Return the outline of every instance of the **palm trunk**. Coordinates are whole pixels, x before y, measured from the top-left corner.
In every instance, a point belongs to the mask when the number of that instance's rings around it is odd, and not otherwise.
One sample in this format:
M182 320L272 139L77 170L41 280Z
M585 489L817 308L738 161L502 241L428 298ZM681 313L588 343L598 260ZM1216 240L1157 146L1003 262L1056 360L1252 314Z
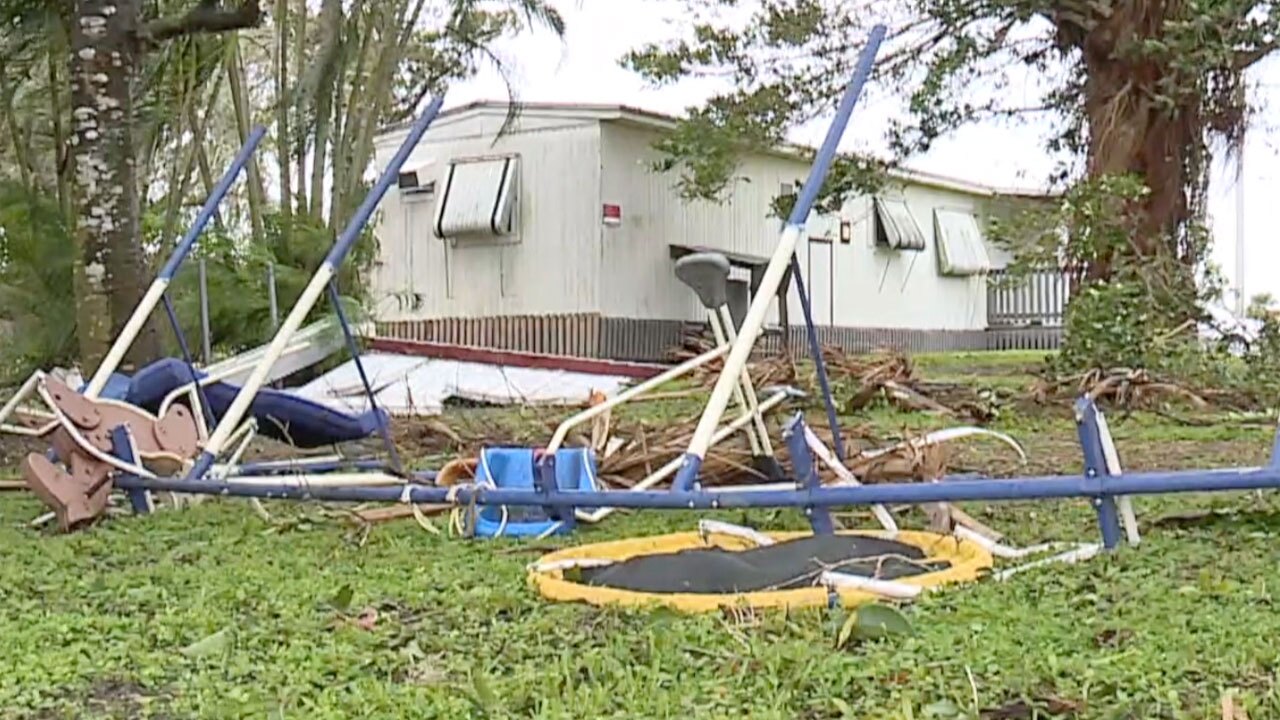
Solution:
M226 70L232 97L238 134L239 143L246 142L250 133L251 122L248 96L244 81L244 69L241 57L238 34L233 34L228 40L231 46L226 65ZM265 202L265 194L256 159L251 157L247 166L247 173L251 226L255 238L263 238L263 213Z
M288 73L289 63L289 0L277 0L276 4L275 21L277 25L277 47L275 72L277 153L277 163L281 196L279 206L281 214L287 219L291 216L293 202L291 180L289 111L291 104ZM285 223L285 232L289 233L289 223Z

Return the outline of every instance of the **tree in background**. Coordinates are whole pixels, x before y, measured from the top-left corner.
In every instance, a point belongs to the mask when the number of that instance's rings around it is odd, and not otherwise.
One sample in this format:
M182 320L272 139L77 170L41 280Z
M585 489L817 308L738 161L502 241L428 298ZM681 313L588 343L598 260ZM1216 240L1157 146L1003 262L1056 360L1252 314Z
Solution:
M1246 121L1244 71L1276 48L1280 4L1249 0L761 0L746 7L733 0L684 0L693 26L686 38L635 49L623 62L658 86L694 76L722 78L730 88L691 113L673 136L659 143L666 169L679 169L679 186L688 198L718 198L732 179L737 151L781 140L789 129L834 106L872 23L887 22L892 31L876 67L879 86L903 92L910 115L887 132L888 158L846 159L825 195L838 197L873 182L878 161L895 162L928 148L936 139L968 123L1035 116L1053 127L1046 148L1067 158L1054 182L1062 183L1069 199L1047 219L1067 222L1067 247L1053 231L1003 233L1026 260L1062 263L1080 286L1068 314L1068 351L1099 316L1132 316L1138 341L1194 320L1209 288L1196 282L1208 252L1204 205L1213 142L1238 143ZM1075 359L1079 362L1110 362L1107 351L1095 348ZM1010 90L1021 78L1032 79L1036 98ZM1102 205L1114 212L1104 218L1088 211Z
M140 236L141 212L135 138L134 88L144 54L154 46L191 34L225 32L255 26L263 16L257 0L244 0L235 8L223 10L219 0L203 0L181 16L144 20L140 0L74 0L70 20L70 109L76 239L81 261L76 272L78 341L82 359L93 366L104 356L113 338L139 302L149 281ZM160 352L154 326L133 344L133 359L143 361L155 359Z
M214 344L232 350L263 342L267 327L265 265L275 266L282 305L290 304L364 194L378 130L416 114L430 94L488 64L507 72L492 44L517 33L546 29L563 36L564 19L544 0L389 0L354 2L321 0L0 0L0 198L24 204L0 212L0 323L29 327L33 310L58 319L65 331L26 335L23 344L0 347L4 376L78 358L91 368L134 306L150 278L255 123L268 124L271 134L223 206L196 252L209 259ZM344 270L344 293L359 294L362 272L376 251L367 234ZM173 288L186 326L195 322L194 272L188 267ZM138 361L156 352L155 335L138 345ZM74 254L78 261L33 268L29 264Z

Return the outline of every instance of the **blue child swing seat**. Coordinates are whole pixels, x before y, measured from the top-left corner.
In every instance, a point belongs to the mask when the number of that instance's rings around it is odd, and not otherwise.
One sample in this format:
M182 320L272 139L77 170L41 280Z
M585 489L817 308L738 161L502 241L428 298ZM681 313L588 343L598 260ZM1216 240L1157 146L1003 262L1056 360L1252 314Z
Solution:
M494 506L478 506L473 523L474 535L480 537L533 537L564 534L571 530L573 523L552 518L542 508L533 506L520 507ZM535 487L534 474L544 451L526 447L499 447L483 448L479 454L475 479L476 485L504 489L531 489ZM567 491L599 492L601 488L597 478L597 469L593 453L587 448L565 448L555 451L555 470L557 489Z

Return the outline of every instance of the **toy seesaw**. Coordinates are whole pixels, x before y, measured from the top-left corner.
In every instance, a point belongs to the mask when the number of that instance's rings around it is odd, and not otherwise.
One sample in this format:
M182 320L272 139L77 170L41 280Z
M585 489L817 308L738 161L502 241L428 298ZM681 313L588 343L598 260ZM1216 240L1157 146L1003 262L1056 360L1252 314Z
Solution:
M1129 495L1280 488L1280 455L1264 467L1124 473L1102 411L1087 397L1075 403L1075 420L1083 455L1082 474L1006 478L944 478L937 482L860 485L847 469L833 399L794 250L885 34L883 25L873 30L737 335L714 285L724 265L710 253L681 265L680 276L700 295L718 341L715 347L566 420L543 448L487 448L481 455L483 471L473 480L440 485L434 472L409 473L368 464L326 476L327 467L298 467L283 471L218 462L237 436L272 367L332 280L365 221L439 108L440 97L430 104L304 292L246 381L221 407L216 425L195 451L183 444L182 471L161 475L136 463L144 451L128 422L112 429L112 465L106 484L129 492L167 492L273 499L431 504L523 511L541 534L569 531L578 521L596 522L613 509L718 510L744 508L798 508L809 518L810 534L771 534L704 520L698 532L573 548L548 555L530 569L532 579L547 597L603 603L663 603L692 611L740 603L761 606L857 603L874 597L911 598L927 587L981 577L1000 558L1018 558L1064 546L1055 544L1020 550L1001 546L962 528L950 535L899 530L886 504L1088 498L1095 509L1102 542L1074 544L1051 560L1076 561L1119 546L1125 535L1136 545L1139 535ZM782 428L792 463L784 481L748 490L700 486L698 472L710 446L737 432L747 432L760 467L776 467L762 414L795 394L783 388L760 403L745 371L773 298L788 269L797 282L812 357L835 440L833 449L821 444L798 411ZM603 490L596 481L594 461L588 449L562 447L571 428L720 358L724 364L686 451L633 490ZM872 506L882 530L837 533L830 510L848 506ZM834 485L819 482L819 463L840 478ZM741 415L722 425L730 400L741 406ZM654 484L673 477L671 490L654 490ZM85 491L103 492L102 480Z

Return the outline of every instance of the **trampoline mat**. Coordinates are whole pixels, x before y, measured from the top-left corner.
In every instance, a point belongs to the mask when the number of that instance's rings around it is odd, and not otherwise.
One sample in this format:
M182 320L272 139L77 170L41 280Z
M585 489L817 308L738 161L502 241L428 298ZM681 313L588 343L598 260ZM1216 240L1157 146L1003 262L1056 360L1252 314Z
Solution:
M944 570L951 566L947 560L929 560L918 546L901 542L857 535L809 536L745 550L727 550L719 548L701 548L638 556L606 566L581 568L581 582L588 585L651 593L697 593L716 594L795 589L814 586L824 570L881 579L893 579Z

